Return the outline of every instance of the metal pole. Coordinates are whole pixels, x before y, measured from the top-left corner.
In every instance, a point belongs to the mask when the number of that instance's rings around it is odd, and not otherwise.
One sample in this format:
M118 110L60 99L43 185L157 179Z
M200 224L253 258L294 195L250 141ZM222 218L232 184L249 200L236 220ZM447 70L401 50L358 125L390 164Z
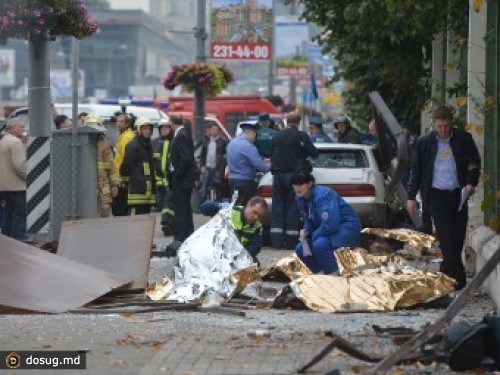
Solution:
M205 42L207 35L205 30L206 24L206 0L197 0L197 25L195 35L197 42L197 49L196 62L206 62L205 49ZM196 135L204 133L199 129L203 129L204 125L205 110L204 107L204 94L202 89L199 87L195 89L194 106L194 120L196 132L192 135L195 142L202 140L196 139Z
M30 125L27 158L27 179L26 206L27 224L30 234L30 239L39 242L52 242L53 229L50 218L52 202L51 189L52 172L51 167L51 136L54 120L50 105L51 101L50 92L50 78L49 35L48 31L44 31L39 34L30 33L28 42L29 46L28 102L29 109L28 116Z
M292 106L297 104L297 78L294 76L290 76L289 83L289 102ZM291 8L290 10L290 14L294 16L297 14L297 5L296 0L295 0L290 3Z
M72 133L71 150L71 163L72 167L71 186L72 191L71 198L71 217L73 221L79 218L79 213L78 202L79 198L78 179L78 149L79 145L78 138L78 105L79 95L78 91L79 83L79 40L73 37L72 50L72 122L71 135Z
M30 33L29 42L29 56L30 60L29 69L28 103L29 109L28 113L30 126L29 132L31 137L50 137L54 121L50 107L50 79L49 74L50 70L49 47L49 38L48 31L44 31L39 34Z
M268 96L270 96L274 95L274 63L275 61L274 56L275 40L276 36L275 25L275 9L276 3L275 5L275 0L272 0L272 16L271 20L272 24L273 32L271 39L270 61L269 66L268 90Z

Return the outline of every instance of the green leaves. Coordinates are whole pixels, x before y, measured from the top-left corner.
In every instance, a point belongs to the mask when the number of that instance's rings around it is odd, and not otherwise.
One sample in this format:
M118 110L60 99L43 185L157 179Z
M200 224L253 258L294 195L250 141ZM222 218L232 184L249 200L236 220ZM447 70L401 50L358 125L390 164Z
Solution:
M348 88L344 93L347 110L355 119L368 122L372 116L367 93L373 90L378 90L398 119L407 119L418 122L420 118L420 112L430 95L430 71L431 45L436 34L449 28L459 35L467 25L468 0L354 0L301 0L306 9L302 15L307 21L316 23L325 28L325 33L317 40L324 46L325 52L333 54L338 62L336 80L344 79Z

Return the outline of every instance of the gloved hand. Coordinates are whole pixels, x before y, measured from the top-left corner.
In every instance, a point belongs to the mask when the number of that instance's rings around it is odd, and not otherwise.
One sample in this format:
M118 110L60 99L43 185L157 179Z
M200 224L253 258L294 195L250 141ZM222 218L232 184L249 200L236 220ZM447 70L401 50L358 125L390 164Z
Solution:
M230 206L230 203L226 202L220 202L218 205L219 210L222 209L224 209Z

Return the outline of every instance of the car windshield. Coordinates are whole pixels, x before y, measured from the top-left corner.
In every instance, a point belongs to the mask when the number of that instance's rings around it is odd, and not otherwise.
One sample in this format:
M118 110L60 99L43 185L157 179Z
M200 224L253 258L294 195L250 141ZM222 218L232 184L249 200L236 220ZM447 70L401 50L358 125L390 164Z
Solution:
M314 159L310 159L313 168L365 168L369 167L369 162L364 151L362 150L321 150L318 158Z

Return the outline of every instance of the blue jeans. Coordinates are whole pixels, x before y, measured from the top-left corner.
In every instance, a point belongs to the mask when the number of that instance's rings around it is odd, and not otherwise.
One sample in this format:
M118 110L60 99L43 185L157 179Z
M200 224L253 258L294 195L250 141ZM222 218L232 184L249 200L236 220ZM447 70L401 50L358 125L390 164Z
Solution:
M205 200L210 199L211 199L210 195L210 191L214 173L215 169L210 168L206 168L206 172L202 174L200 179L199 200L199 204L201 205Z
M25 238L26 220L26 191L11 191L2 193L6 203L4 210L4 218L2 228L2 234L18 240L22 240Z

